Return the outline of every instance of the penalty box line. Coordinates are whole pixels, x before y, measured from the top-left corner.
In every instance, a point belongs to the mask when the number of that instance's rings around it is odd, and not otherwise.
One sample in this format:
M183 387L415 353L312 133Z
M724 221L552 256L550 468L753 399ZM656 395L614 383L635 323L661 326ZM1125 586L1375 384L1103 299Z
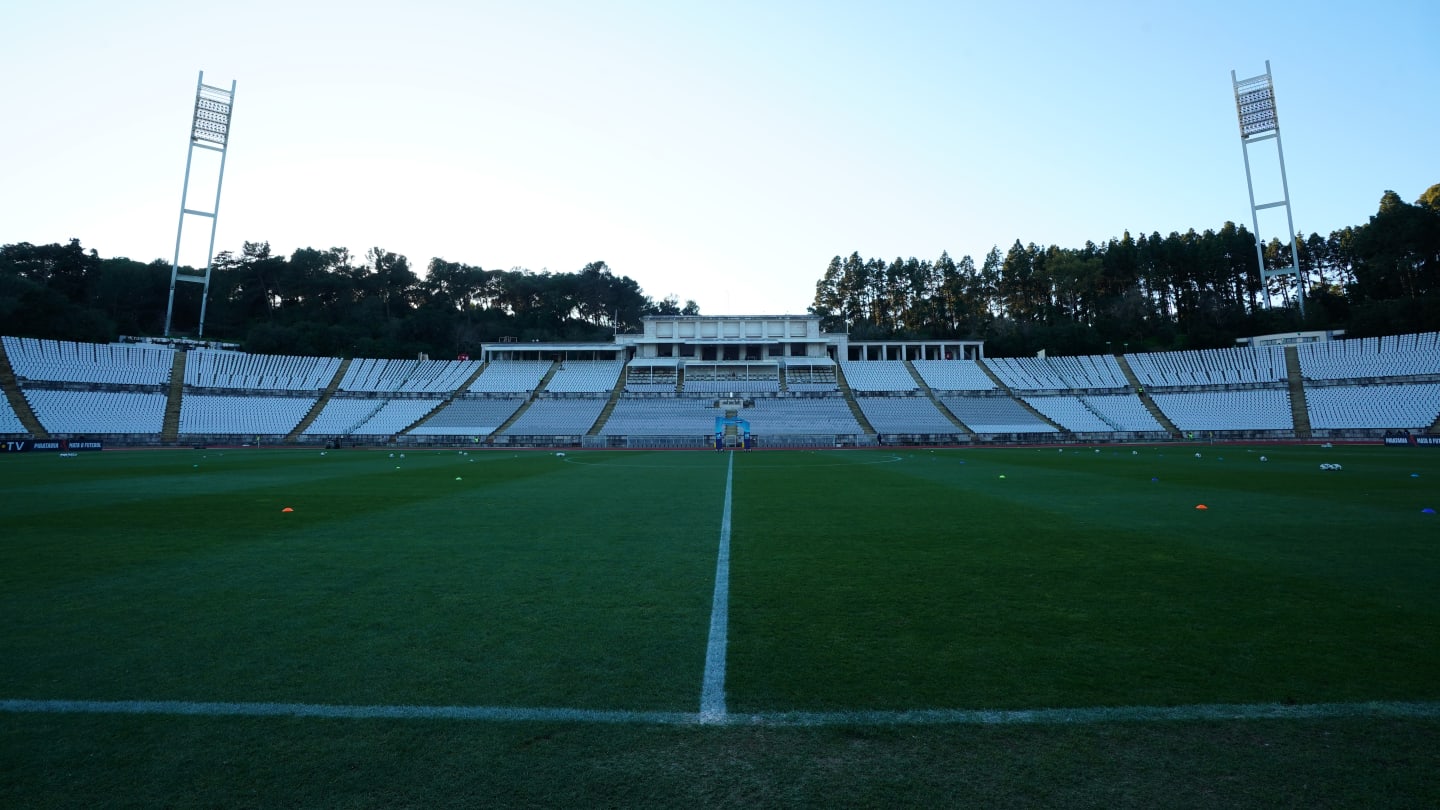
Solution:
M263 718L280 717L364 720L434 720L500 722L541 722L677 726L698 725L773 727L966 725L970 726L1069 725L1211 721L1315 720L1355 718L1384 718L1440 720L1440 702L1407 702L1393 701L1305 704L1214 704L1156 707L1107 707L1023 710L948 710L736 713L718 716L684 712L469 706L353 705L171 701L111 701L0 699L0 713L25 714L70 714Z

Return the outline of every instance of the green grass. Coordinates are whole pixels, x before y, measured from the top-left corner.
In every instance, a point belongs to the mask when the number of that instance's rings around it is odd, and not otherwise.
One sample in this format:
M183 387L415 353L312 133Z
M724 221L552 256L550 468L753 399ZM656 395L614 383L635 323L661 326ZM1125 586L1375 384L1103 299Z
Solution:
M1440 455L1423 449L1169 446L1163 448L768 452L735 455L727 700L732 713L1440 700L1440 516ZM703 452L510 452L250 451L207 450L0 456L0 698L531 707L680 712L698 710L728 456ZM895 726L795 728L0 713L0 806L237 806L712 805L1435 806L1440 721L1369 718L998 727Z

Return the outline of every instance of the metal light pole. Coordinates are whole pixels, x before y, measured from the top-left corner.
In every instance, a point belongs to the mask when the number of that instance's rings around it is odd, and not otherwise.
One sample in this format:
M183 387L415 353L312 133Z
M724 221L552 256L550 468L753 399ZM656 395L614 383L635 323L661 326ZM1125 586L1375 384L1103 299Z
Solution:
M203 287L197 335L202 337L211 272L216 226L236 84L233 79L229 90L203 84L203 69L197 80L195 110L188 144L185 174L180 213L165 322L164 335L170 337L176 285L177 281L200 283ZM195 148L204 149L220 153L219 172L215 189L214 204L209 212L187 208L190 175ZM204 275L179 274L178 270L182 236L187 214L207 218L210 222L210 233Z
M1292 216L1270 64L1267 59L1265 74L1237 81L1235 71L1231 71L1241 138L1259 267L1267 309L1270 305L1267 281L1274 276L1294 274L1296 279L1301 318L1305 316L1305 285L1299 269L1297 243ZM1282 199L1256 205L1248 150L1250 144L1275 139L1281 179ZM1291 263L1289 267L1270 270L1265 267L1263 245L1258 224L1258 211L1284 206L1290 243Z

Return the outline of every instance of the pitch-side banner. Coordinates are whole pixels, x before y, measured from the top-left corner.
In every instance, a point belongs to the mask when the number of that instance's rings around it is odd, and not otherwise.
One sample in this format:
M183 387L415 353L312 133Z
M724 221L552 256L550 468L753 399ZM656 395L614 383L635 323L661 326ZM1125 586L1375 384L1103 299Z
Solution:
M1440 448L1440 435L1408 435L1406 436L1387 436L1384 440L1385 445L1390 446L1416 446L1435 447Z
M103 442L92 440L35 440L25 439L23 440L6 440L0 441L0 449L4 452L63 452L98 451L103 449Z

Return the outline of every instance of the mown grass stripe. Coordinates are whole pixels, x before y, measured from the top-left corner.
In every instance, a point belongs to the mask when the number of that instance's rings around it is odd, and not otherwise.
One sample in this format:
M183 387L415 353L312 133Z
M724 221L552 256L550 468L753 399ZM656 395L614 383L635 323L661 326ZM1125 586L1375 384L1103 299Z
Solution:
M478 706L362 705L165 701L113 701L0 699L0 712L23 714L106 714L226 717L305 717L338 719L451 720L497 722L549 722L677 726L701 724L780 727L922 725L1072 725L1125 722L1242 721L1368 718L1440 719L1440 701L1403 702L1398 701L1304 704L1207 704L1183 706L1148 706L1021 710L943 710L749 713L708 716L703 713Z
M710 626L700 704L700 716L708 722L722 722L726 716L725 685L726 653L728 630L729 567L733 470L734 454L731 450L729 457L720 532Z

